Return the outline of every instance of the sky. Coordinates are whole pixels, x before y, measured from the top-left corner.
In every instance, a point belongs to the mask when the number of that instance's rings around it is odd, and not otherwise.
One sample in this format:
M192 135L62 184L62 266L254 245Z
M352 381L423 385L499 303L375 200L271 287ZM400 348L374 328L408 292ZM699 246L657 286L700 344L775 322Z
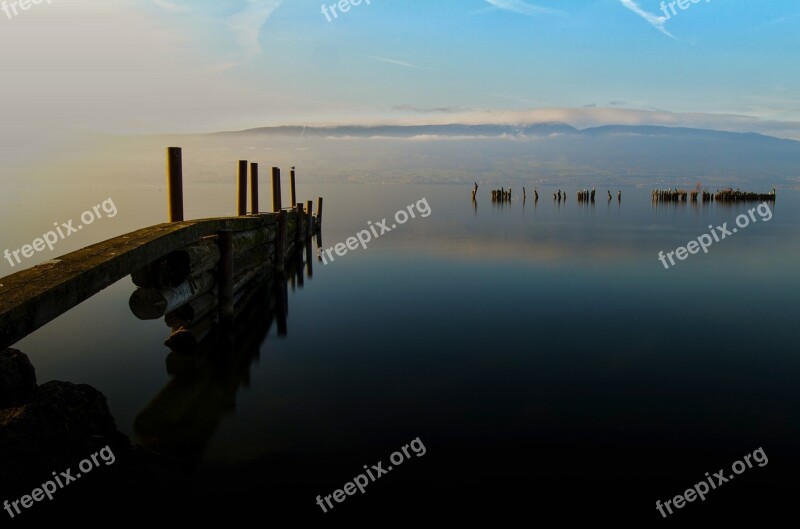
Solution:
M579 127L610 123L685 125L726 130L757 131L800 140L800 3L795 0L682 0L671 9L654 0L370 0L331 17L333 0L45 0L13 16L0 9L0 87L0 141L8 142L62 129L125 134L205 132L277 125L314 125L392 123L516 123L562 120Z

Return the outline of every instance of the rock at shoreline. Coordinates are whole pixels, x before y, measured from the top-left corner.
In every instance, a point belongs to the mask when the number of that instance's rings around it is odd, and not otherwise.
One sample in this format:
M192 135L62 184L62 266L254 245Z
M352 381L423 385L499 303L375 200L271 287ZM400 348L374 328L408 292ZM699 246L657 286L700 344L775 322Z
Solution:
M0 409L19 406L27 402L33 395L37 387L35 369L26 355L15 349L7 349L0 352Z
M118 431L104 395L90 385L53 381L37 386L35 369L25 354L17 350L8 349L0 352L0 459L0 489L12 488L18 490L28 484L40 484L51 477L52 472L72 467L108 445L118 459L129 459L133 447L128 438Z
M25 482L32 479L40 482L50 476L51 472L75 465L80 461L108 445L116 456L129 456L132 447L127 438L117 430L104 396L91 386L73 384L68 382L52 381L38 387L29 402L21 406L0 410L0 452L4 456L0 468L0 480L4 483Z

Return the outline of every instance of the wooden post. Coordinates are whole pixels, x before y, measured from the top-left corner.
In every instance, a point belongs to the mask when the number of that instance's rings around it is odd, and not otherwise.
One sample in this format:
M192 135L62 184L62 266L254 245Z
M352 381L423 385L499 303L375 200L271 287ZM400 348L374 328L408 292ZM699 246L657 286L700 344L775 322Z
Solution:
M282 209L281 200L280 172L280 168L276 167L272 167L272 180L273 202L273 212L278 212Z
M258 214L259 212L258 178L258 163L251 163L250 168L251 201L251 214Z
M317 230L321 230L322 217L323 203L323 198L319 196L318 200L317 217Z
M232 230L223 230L219 232L218 238L221 256L219 264L218 293L219 318L221 323L232 323L234 312L234 299L233 240L233 234Z
M238 216L246 216L247 189L247 180L248 162L245 160L239 160L238 181Z
M169 222L182 222L184 219L183 198L182 175L182 149L179 147L167 147L167 170L168 190Z
M299 253L300 244L303 239L304 229L304 225L303 223L305 215L304 214L304 207L302 201L296 205L296 214L295 237L295 248Z
M297 203L296 194L296 185L295 187L296 180L296 176L295 169L293 166L290 173L291 191L291 195L292 207L295 207Z
M307 203L307 213L306 218L307 218L305 235L306 239L310 238L312 234L313 224L313 217L312 213L313 209L313 200L309 200Z
M283 273L285 270L287 233L287 212L282 210L281 210L278 215L276 246L275 257L275 270L279 273Z

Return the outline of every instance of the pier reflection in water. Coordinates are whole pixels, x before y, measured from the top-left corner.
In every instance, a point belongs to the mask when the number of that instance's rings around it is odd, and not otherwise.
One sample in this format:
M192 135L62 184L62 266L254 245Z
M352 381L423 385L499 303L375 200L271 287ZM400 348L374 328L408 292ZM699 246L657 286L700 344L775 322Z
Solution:
M166 369L171 378L166 385L137 416L134 425L136 440L142 447L166 459L189 473L197 468L222 419L235 411L238 388L250 386L250 367L259 359L261 347L273 324L277 323L278 336L288 335L288 285L303 287L305 274L313 278L312 242L308 239L303 252L295 252L285 273L249 288L248 296L237 305L235 319L231 329L217 324L193 350L170 351L166 359ZM317 235L317 245L322 243Z

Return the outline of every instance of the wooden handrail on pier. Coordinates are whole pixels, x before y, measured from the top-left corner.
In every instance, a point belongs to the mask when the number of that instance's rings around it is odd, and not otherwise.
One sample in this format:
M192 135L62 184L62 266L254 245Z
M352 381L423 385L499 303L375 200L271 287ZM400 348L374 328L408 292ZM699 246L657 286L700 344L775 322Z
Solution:
M278 233L278 212L231 217L183 221L181 151L174 147L168 149L167 175L169 186L169 215L172 222L144 228L79 250L0 279L0 350L5 349L119 280L140 270L174 252L206 237L218 235L222 232L250 232L256 230ZM298 203L298 208L280 214L291 218L291 228L309 221L304 218L302 203ZM280 169L273 168L273 189L280 193ZM292 228L298 243L312 232L310 228L308 232ZM247 203L241 192L244 185L237 188L237 204ZM280 212L280 197L273 197L274 204ZM276 252L286 260L290 257L288 252ZM283 267L283 263L275 263L279 272ZM319 230L319 220L311 220ZM255 203L250 206L257 211L259 206Z

